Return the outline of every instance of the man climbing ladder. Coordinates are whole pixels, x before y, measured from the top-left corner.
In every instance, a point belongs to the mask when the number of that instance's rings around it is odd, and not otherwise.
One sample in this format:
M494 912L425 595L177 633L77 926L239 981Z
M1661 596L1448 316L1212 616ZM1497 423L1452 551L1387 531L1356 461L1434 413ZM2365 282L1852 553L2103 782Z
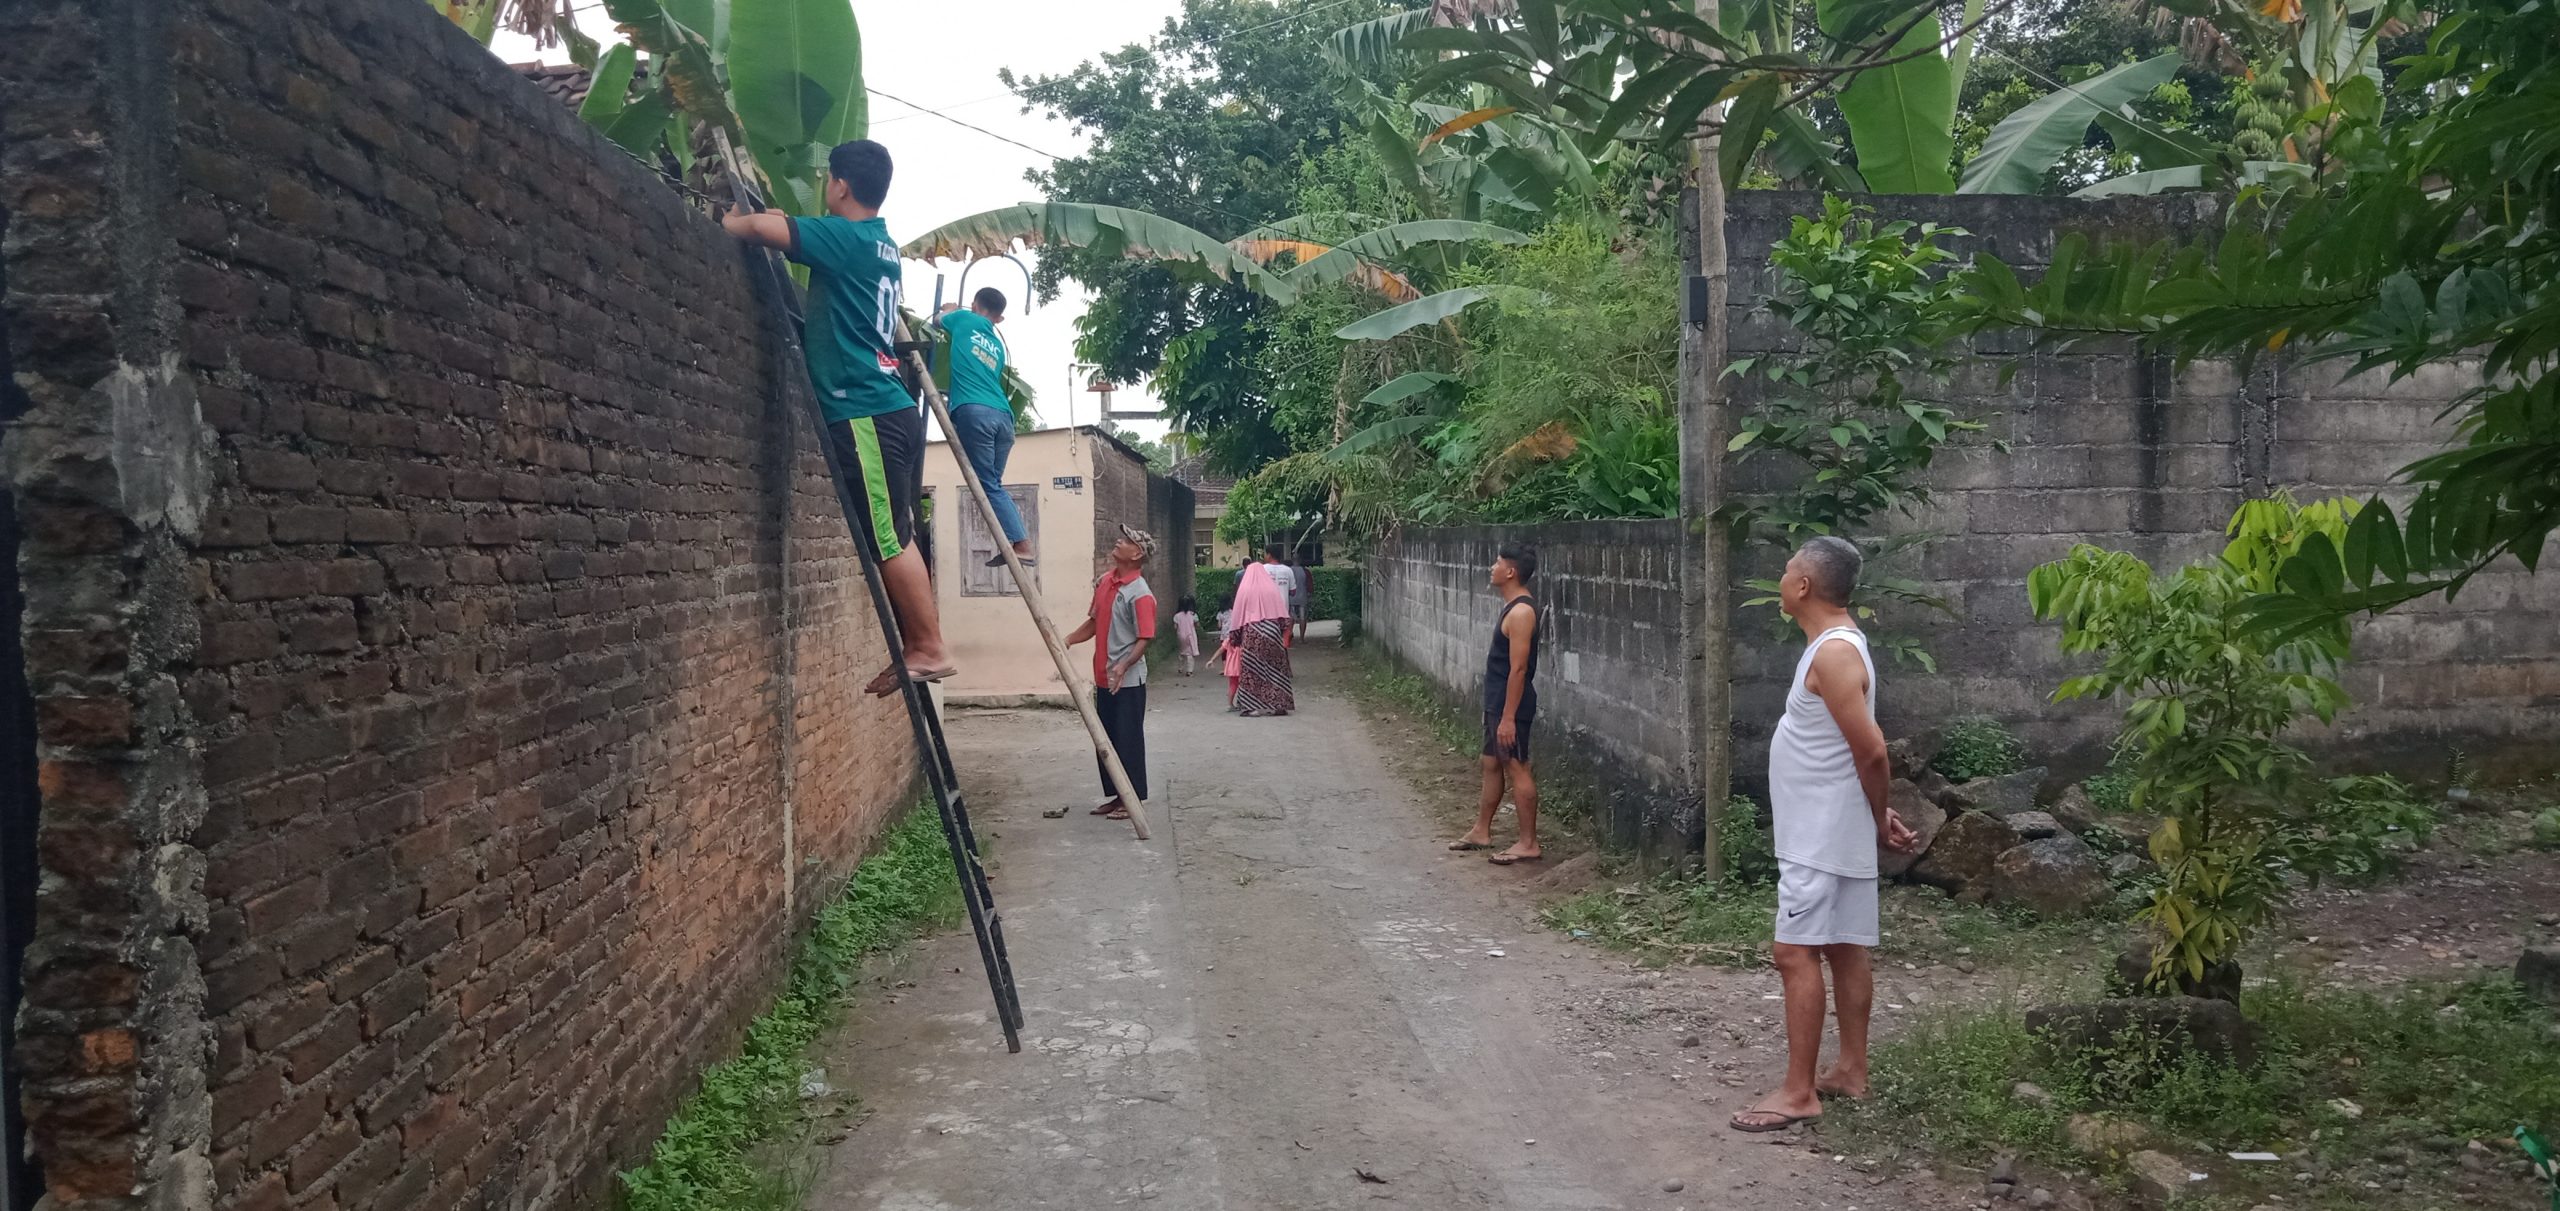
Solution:
M921 553L914 548L925 439L924 417L900 382L896 336L902 269L899 250L879 215L893 174L889 153L877 142L858 140L831 150L823 197L829 214L809 219L770 212L728 215L723 227L745 240L775 249L810 269L810 305L802 345L838 464L859 480L854 518L858 539L872 549L893 605L908 678L930 684L958 672L944 648L933 585ZM875 697L898 692L895 661L865 687Z
M723 226L743 239L770 247L811 268L813 311L802 343L829 431L833 461L861 485L848 495L847 511L864 544L875 554L895 616L903 654L866 687L875 694L900 693L899 667L917 684L944 680L958 671L942 645L934 588L920 553L913 550L916 504L921 494L922 418L899 380L899 358L926 347L908 342L898 308L902 276L900 252L879 217L891 176L890 154L877 142L856 139L832 149L823 195L829 214L812 220L766 213L730 215ZM1108 779L1117 787L1136 837L1150 838L1143 805L1092 703L1085 700L1061 639L1044 612L1019 550L1008 546L996 554L1009 569L1062 679L1068 686ZM961 431L919 359L915 366L922 402L947 434ZM983 517L997 518L989 488L964 453L959 458L964 484ZM940 724L928 702L910 707L938 751ZM936 751L928 757L947 767L947 753Z
M949 406L956 430L953 434L987 494L997 527L1024 565L1033 565L1033 548L1018 507L1003 486L1005 469L1014 441L1014 416L1001 384L1008 353L994 328L1002 322L1007 300L1001 292L991 287L977 290L967 311L947 303L934 322L949 335ZM986 567L1004 567L1002 554L988 558Z

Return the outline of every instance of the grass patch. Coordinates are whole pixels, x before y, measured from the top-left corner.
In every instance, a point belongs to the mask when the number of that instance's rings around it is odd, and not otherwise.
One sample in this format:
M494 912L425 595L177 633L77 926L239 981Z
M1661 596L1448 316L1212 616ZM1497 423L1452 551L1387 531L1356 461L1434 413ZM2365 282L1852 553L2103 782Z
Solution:
M2384 1163L2404 1166L2413 1196L2443 1193L2437 1181L2473 1139L2492 1145L2504 1166L2514 1155L2499 1145L2520 1124L2546 1131L2560 1121L2560 1054L2552 1011L2529 1002L2511 980L2497 979L2375 993L2272 983L2247 990L2244 1009L2262 1027L2261 1064L2247 1071L2204 1058L2164 1059L2137 1040L2078 1058L2055 1055L2026 1032L2019 1004L1951 1010L1930 1016L1875 1052L1877 1098L1831 1117L1849 1142L1885 1146L1915 1140L1964 1160L2011 1151L2072 1164L2063 1126L2074 1112L2103 1111L2141 1124L2169 1149L2192 1157L2232 1150L2272 1150L2294 1160L2261 1176L2288 1184L2304 1165L2324 1174L2331 1196L2372 1197L2363 1185ZM2030 1105L2011 1094L2022 1079L2055 1095L2052 1106Z
M880 851L861 864L841 895L822 909L795 956L784 990L771 1009L752 1023L739 1056L711 1068L659 1137L648 1163L620 1175L628 1211L788 1211L799 1206L807 1177L758 1163L759 1153L783 1143L799 1119L805 1051L839 1016L861 960L956 919L963 903L937 814L918 808L890 830Z
M1773 885L1667 876L1651 882L1593 889L1549 906L1540 917L1551 928L1658 963L1754 967L1767 965L1777 896ZM1877 954L1880 962L1952 962L1969 958L1985 966L2032 967L2082 960L2122 927L2106 916L2053 919L2022 912L1956 902L1931 888L1889 886L1881 904L1884 945Z

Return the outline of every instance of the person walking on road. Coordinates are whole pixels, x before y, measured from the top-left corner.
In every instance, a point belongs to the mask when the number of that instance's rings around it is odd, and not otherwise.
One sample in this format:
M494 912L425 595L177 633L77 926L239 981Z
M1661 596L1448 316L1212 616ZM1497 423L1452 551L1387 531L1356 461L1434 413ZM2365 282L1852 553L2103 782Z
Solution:
M1016 502L1002 485L1015 435L1015 419L1002 383L1008 352L995 327L1002 322L1007 301L1002 292L991 287L977 289L966 312L956 303L945 304L934 322L949 335L948 362L950 412L957 438L984 490L1003 536L1024 566L1035 566L1033 547ZM1002 567L1005 560L1000 552L987 558L986 567Z
M1288 565L1291 573L1291 582L1289 600L1296 641L1302 645L1307 638L1312 606L1312 573L1299 556L1293 552Z
M1273 553L1267 562L1239 570L1232 630L1229 637L1239 675L1236 698L1238 712L1247 717L1286 715L1295 710L1289 647L1291 631L1284 577L1288 571Z
M1867 643L1848 606L1863 560L1857 548L1845 539L1826 535L1807 542L1787 563L1780 582L1780 605L1808 637L1771 742L1769 780L1774 846L1780 869L1773 958L1782 978L1788 1049L1787 1071L1779 1089L1730 1121L1736 1131L1767 1134L1820 1117L1822 1096L1861 1098L1869 1093L1868 1038L1873 992L1871 948L1879 944L1879 849L1908 852L1917 838L1889 805L1890 764L1884 738L1873 717L1878 682ZM1824 965L1828 965L1840 1040L1835 1064L1817 1075L1825 1014Z
M1108 738L1129 778L1131 790L1143 801L1149 798L1144 732L1148 647L1157 634L1156 601L1141 571L1144 562L1155 550L1155 540L1147 532L1123 525L1111 553L1111 567L1098 579L1087 619L1067 637L1068 646L1099 639L1094 657L1095 708ZM1112 784L1107 765L1097 756L1097 768L1106 798L1092 813L1116 820L1129 819L1129 809Z
M1179 653L1183 660L1183 673L1187 677L1195 673L1199 655L1198 611L1196 601L1191 595L1180 598L1174 620Z
M1492 848L1492 826L1508 783L1517 821L1517 839L1510 848L1487 858L1496 866L1538 861L1543 857L1537 834L1537 790L1529 756L1531 731L1536 711L1535 676L1539 650L1539 610L1529 587L1538 569L1538 557L1533 547L1504 545L1489 571L1489 583L1502 602L1486 660L1482 755L1482 785L1475 828L1447 848L1457 852Z

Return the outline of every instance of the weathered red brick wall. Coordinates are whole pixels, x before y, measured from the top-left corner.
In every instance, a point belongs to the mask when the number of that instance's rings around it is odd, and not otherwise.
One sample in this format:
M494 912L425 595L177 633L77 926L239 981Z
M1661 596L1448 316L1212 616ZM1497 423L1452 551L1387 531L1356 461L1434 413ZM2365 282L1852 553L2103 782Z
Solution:
M26 1022L36 1141L61 1205L381 1208L548 1207L592 1204L775 987L792 925L850 866L911 785L905 721L857 691L884 656L810 425L804 381L767 277L680 198L414 0L28 0L0 9L11 402L8 467L27 530L29 680L43 708L45 886Z

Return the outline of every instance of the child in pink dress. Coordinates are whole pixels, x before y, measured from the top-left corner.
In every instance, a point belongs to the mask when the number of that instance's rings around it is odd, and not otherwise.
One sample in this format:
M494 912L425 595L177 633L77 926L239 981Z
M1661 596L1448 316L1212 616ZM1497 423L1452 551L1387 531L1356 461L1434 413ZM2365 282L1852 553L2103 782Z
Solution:
M1180 653L1183 659L1185 676L1194 675L1199 654L1197 603L1193 597L1186 595L1180 599L1174 621Z

